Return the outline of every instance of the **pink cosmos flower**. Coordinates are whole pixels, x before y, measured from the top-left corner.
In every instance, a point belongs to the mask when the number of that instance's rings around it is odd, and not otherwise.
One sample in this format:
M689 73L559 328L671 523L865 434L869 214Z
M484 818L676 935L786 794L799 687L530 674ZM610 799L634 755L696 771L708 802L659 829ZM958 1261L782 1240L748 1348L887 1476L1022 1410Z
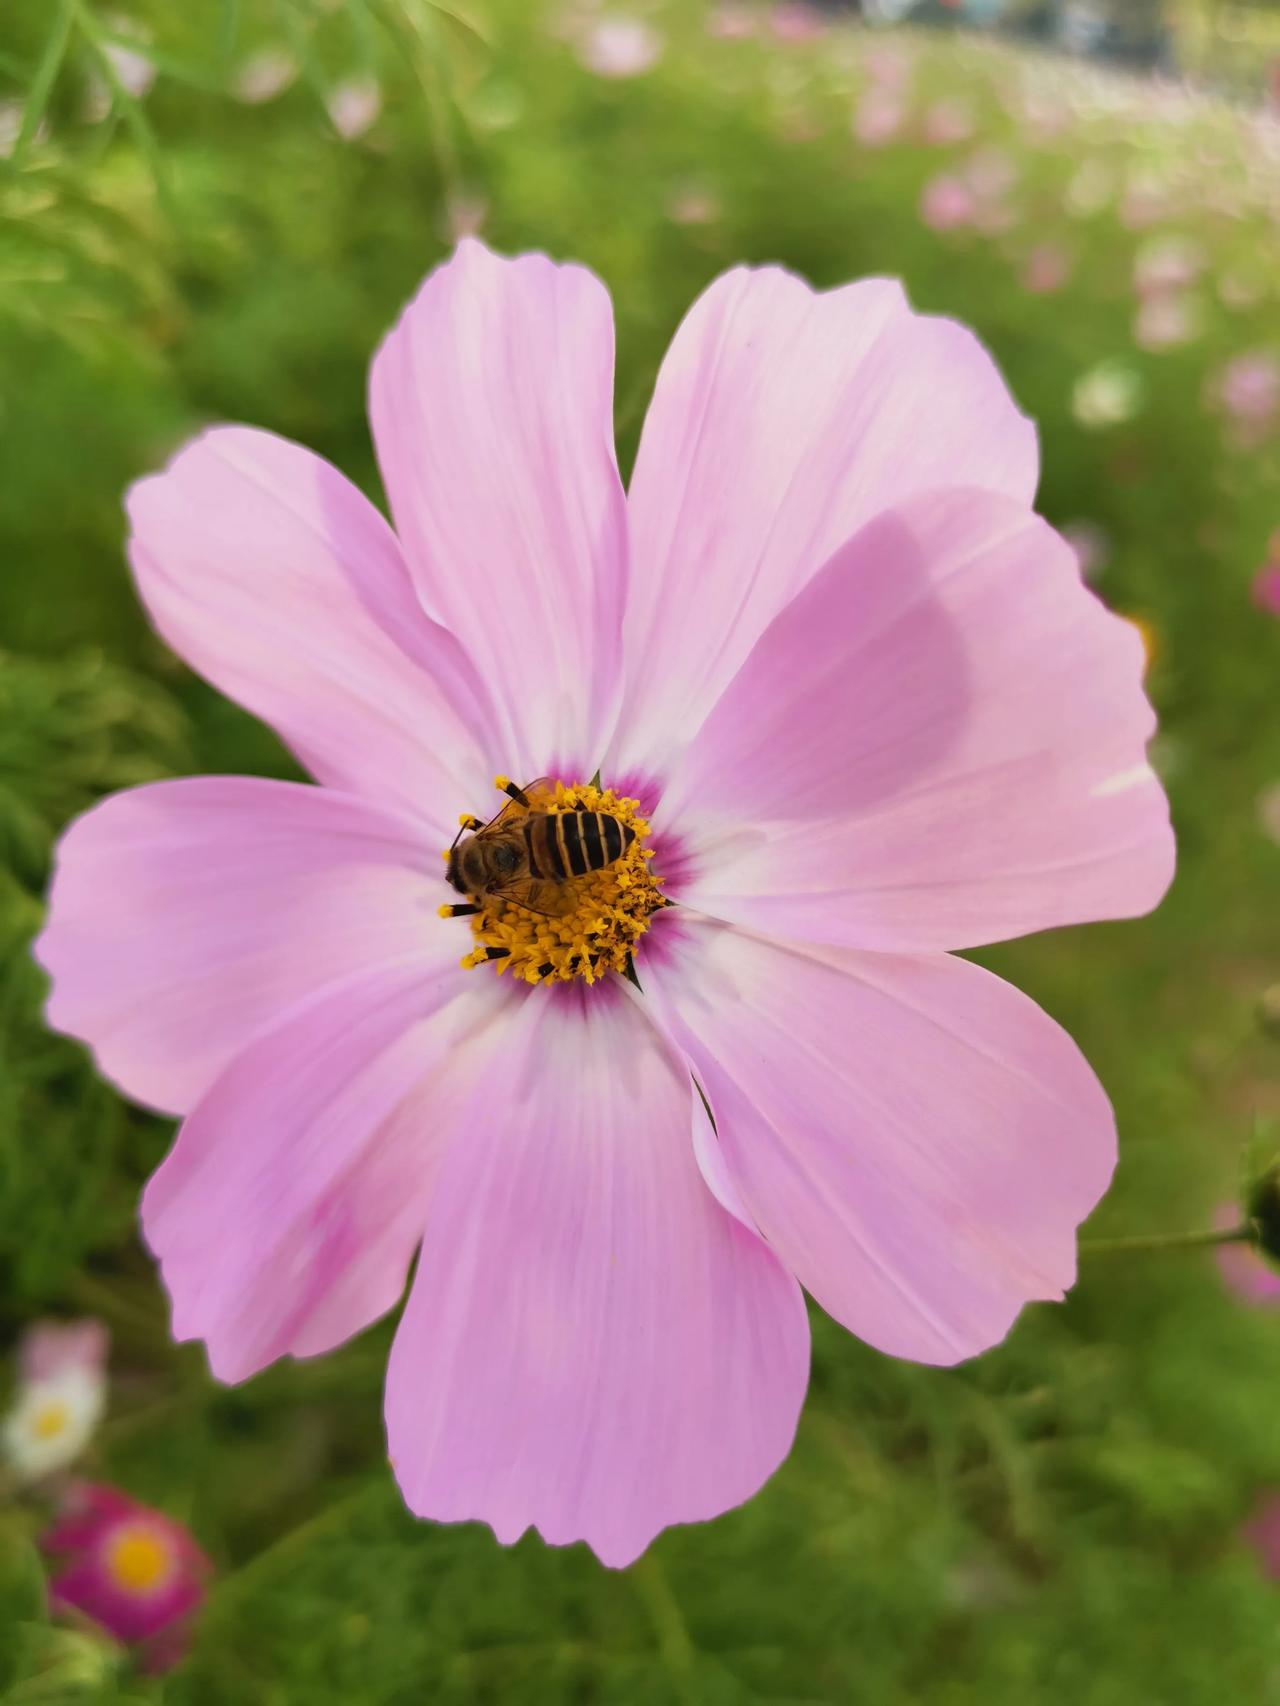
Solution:
M386 1401L390 1457L410 1508L435 1520L485 1519L506 1542L533 1525L553 1544L585 1538L607 1564L629 1563L666 1524L712 1517L752 1495L789 1451L808 1375L804 1287L845 1326L890 1354L949 1365L999 1342L1026 1301L1059 1298L1075 1277L1074 1230L1109 1182L1116 1139L1108 1100L1070 1038L1020 992L949 950L1154 906L1173 870L1167 805L1143 750L1152 729L1138 636L1086 590L1069 546L1033 513L1037 441L980 343L957 323L913 314L898 283L877 278L821 294L785 271L736 269L709 286L678 330L656 384L628 494L613 459L610 300L593 274L534 255L506 261L470 240L427 280L372 363L371 424L396 531L338 471L300 446L243 426L210 430L129 494L131 564L156 628L198 671L281 732L320 786L225 776L151 784L106 799L63 838L38 958L52 975L51 1023L92 1043L101 1067L132 1097L185 1117L173 1151L145 1190L142 1225L171 1295L176 1336L204 1339L215 1375L240 1381L280 1356L325 1352L395 1305L418 1247L415 1281L391 1352ZM466 922L437 916L458 808L481 809L497 770L562 782L553 802L619 814L636 832L616 861L558 890L576 910L558 917L480 893ZM581 829L558 858L586 866Z
M1256 1305L1280 1305L1280 1271L1262 1257L1252 1245L1243 1243L1217 1244L1214 1251L1223 1281L1243 1301ZM1242 1220L1239 1203L1229 1202L1219 1206L1214 1217L1214 1226L1224 1231L1236 1226Z
M170 1668L182 1655L191 1618L203 1599L211 1565L188 1531L178 1522L108 1486L82 1482L71 1489L52 1528L41 1537L42 1549L64 1560L49 1584L53 1608L85 1615L120 1642L140 1648L144 1668L155 1673Z

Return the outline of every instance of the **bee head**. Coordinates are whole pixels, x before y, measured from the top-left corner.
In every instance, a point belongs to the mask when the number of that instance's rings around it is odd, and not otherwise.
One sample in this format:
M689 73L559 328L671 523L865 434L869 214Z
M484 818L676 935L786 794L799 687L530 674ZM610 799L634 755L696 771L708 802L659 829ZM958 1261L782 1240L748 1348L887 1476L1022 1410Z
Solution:
M455 847L451 850L446 872L446 878L449 884L460 894L465 894L469 892L466 882L462 875L461 860L461 855L467 844L460 847Z

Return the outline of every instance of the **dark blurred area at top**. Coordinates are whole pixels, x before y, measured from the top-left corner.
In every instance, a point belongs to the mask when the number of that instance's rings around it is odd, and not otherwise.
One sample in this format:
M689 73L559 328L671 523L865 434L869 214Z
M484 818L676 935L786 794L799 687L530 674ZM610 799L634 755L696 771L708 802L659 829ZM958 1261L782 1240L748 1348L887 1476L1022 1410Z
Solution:
M982 30L1133 70L1175 74L1188 69L1181 61L1172 0L807 0L810 7L827 15L859 18L871 23L904 23ZM1244 32L1242 26L1251 18L1273 21L1278 48L1269 68L1267 94L1280 101L1280 0L1192 0L1189 8L1205 28L1227 35Z

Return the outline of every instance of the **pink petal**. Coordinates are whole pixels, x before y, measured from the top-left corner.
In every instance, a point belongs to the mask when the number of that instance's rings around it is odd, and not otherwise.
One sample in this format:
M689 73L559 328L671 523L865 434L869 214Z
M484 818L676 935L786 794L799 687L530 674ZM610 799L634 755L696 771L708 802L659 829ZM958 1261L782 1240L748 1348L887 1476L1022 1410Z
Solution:
M1142 645L1131 624L1111 615L1081 581L1073 551L1047 524L1009 499L973 490L930 493L901 504L856 535L772 624L684 754L663 798L660 818L678 830L691 870L677 897L686 904L770 934L877 949L950 949L1084 920L1135 915L1155 906L1172 876L1174 849L1164 794L1144 755L1155 721L1142 690Z
M447 895L438 848L418 824L375 805L325 789L246 778L204 778L153 784L110 797L72 824L60 844L45 929L35 944L35 955L54 980L46 1014L51 1025L92 1045L102 1070L134 1098L168 1111L185 1112L262 1025L334 979L417 949L453 967L458 940L434 914Z
M216 1377L240 1381L283 1354L310 1355L331 1348L376 1319L399 1298L423 1224L431 1179L439 1158L439 1129L448 1094L436 1081L442 1064L472 1029L488 1022L512 992L491 977L463 980L455 963L425 964L417 954L326 988L256 1036L221 1076L181 1127L175 1146L146 1188L142 1204L143 1230L172 1300L174 1337L203 1339Z
M130 554L142 598L162 636L193 668L276 730L319 781L409 807L433 826L436 836L491 785L492 760L477 741L492 724L486 694L454 638L428 620L417 601L394 536L368 500L322 458L269 433L231 426L210 431L187 446L162 474L143 480L129 493Z
M36 1321L23 1332L17 1347L19 1374L21 1384L43 1383L68 1374L81 1374L95 1380L105 1380L110 1336L106 1324L96 1318L65 1322L50 1320Z
M991 359L971 333L953 322L912 314L896 281L871 280L823 294L780 269L736 270L717 280L690 310L664 360L641 439L629 500L633 572L626 620L627 706L610 764L612 774L659 769L672 742L702 721L768 622L849 537L875 515L912 493L943 484L971 484L1030 502L1038 472L1034 427L1017 412Z
M688 1078L623 991L538 992L495 1049L436 1180L416 1281L394 1345L388 1376L387 1417L391 1456L408 1504L417 1514L442 1521L484 1519L507 1544L532 1524L554 1545L585 1539L606 1565L627 1565L669 1524L710 1518L751 1496L789 1450L807 1377L807 1325L798 1288L762 1243L718 1206L700 1178L689 1140L691 1088Z
M533 254L506 261L472 238L461 242L454 258L431 274L373 360L370 393L371 420L388 497L420 594L429 611L458 636L501 700L501 765L519 780L554 768L559 774L592 775L612 721L619 674L620 619L625 582L624 500L614 457L612 433L613 329L608 293L590 272Z
M886 1352L931 1363L953 1363L999 1342L1026 1301L1059 1298L1075 1277L1075 1228L1104 1193L1116 1158L1114 1122L1105 1094L1069 1037L1035 1005L1008 984L963 960L788 948L723 926L681 916L681 938L666 955L645 959L639 969L645 991L680 1041L712 1108L725 1161L762 1235L823 1307L856 1334Z

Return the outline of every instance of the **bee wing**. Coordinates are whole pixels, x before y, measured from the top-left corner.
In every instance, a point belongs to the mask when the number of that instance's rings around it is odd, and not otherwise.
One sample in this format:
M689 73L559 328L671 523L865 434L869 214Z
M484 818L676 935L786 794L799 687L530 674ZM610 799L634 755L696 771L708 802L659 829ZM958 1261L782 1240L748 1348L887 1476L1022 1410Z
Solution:
M513 798L497 814L476 833L481 836L489 835L510 827L515 822L521 820L529 814L530 807ZM544 791L553 792L554 784L550 778L542 777L523 786L521 791L527 796Z
M557 883L525 876L491 893L494 897L534 913L553 918L563 916L573 910L577 902L570 883Z

